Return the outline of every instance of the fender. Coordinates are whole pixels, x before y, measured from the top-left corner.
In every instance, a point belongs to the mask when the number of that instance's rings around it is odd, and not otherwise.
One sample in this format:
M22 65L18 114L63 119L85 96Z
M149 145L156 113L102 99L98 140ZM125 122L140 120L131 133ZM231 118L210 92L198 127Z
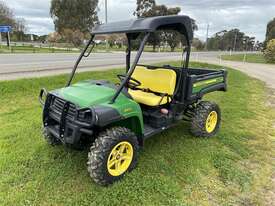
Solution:
M100 127L104 127L115 122L122 120L123 118L117 110L111 107L103 106L96 106L92 108L96 117L95 125Z

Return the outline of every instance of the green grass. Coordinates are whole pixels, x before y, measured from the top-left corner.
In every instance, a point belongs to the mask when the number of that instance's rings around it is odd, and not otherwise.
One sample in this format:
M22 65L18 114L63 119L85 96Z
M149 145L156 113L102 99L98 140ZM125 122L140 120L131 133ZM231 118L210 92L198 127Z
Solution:
M11 46L11 48L10 48L6 46L0 46L0 53L68 53L77 52L79 51L74 51L70 49L66 49L50 48L52 47L46 48L43 47L43 48L31 46Z
M110 47L109 45L107 48L105 44L98 44L100 45L96 45L93 51L96 52L112 52L121 51L119 52L124 51L122 52L126 51L126 46L119 47L117 46ZM162 48L159 50L158 46L155 51L156 52L171 52L171 51L170 47ZM154 52L153 47L151 46L145 46L144 51L145 52ZM181 48L175 48L174 52L182 52L183 49Z
M96 185L90 178L86 170L87 151L73 151L62 146L58 147L51 147L44 142L41 133L41 109L37 98L40 88L45 87L49 89L62 87L67 79L67 75L4 82L0 82L0 201L0 205L121 205L235 205L263 205L265 191L270 187L269 183L272 170L272 156L274 152L271 140L272 130L272 119L275 115L273 110L266 106L266 91L263 83L237 71L229 69L229 89L228 93L218 92L208 95L207 99L218 102L222 110L222 125L221 130L216 137L209 139L202 139L193 137L188 133L189 123L183 122L178 126L153 137L145 142L145 147L140 151L138 167L121 181L107 188ZM77 80L88 79L103 79L116 80L115 74L123 72L122 70L109 70L111 71L82 73L77 75ZM220 68L217 66L202 64L193 64L194 67L201 67Z
M263 54L259 53L260 54L247 54L245 61L251 63L267 63L267 62L264 57ZM244 54L238 54L236 55L222 55L222 59L224 60L235 61L242 61L240 62L244 61Z
M61 49L49 47L50 48L43 47L43 48L31 46L13 46L10 48L6 46L1 46L0 44L0 54L3 53L79 53L80 51L73 50L69 48L67 49ZM96 52L109 52L126 51L126 47L124 46L120 48L117 46L115 46L111 48L110 46L106 48L106 46L102 44L96 46L93 51ZM153 52L153 48L149 46L146 46L144 50L146 52ZM166 48L159 51L161 52L171 52L170 46ZM182 49L180 48L176 48L174 52L182 52ZM157 50L156 48L156 52L159 52L158 48ZM83 47L80 48L83 49Z

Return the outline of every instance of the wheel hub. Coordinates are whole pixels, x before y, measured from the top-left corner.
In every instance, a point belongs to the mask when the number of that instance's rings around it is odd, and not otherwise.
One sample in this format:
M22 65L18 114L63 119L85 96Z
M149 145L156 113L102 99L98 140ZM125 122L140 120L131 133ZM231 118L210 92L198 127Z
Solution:
M218 115L216 111L212 111L208 116L206 122L206 130L208 133L212 133L216 128L216 127L218 120Z
M107 163L108 172L113 176L118 176L126 172L130 165L132 161L133 157L133 149L132 145L128 142L124 141L126 142L121 142L115 146L114 147L110 153Z

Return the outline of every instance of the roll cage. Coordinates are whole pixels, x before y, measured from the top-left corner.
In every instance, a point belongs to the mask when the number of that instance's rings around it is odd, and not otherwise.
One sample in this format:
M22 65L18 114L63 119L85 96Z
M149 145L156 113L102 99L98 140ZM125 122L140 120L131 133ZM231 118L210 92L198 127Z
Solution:
M113 97L110 102L112 105L116 100L119 95L127 83L130 79L138 63L147 41L151 33L153 33L159 30L172 30L176 31L185 36L187 47L185 47L183 52L186 52L185 63L181 68L180 75L179 84L178 82L179 87L184 88L186 82L184 78L188 68L191 50L191 42L193 38L193 34L192 23L191 19L187 16L159 16L161 17L142 18L135 20L124 21L105 24L98 25L92 30L90 39L87 43L84 49L83 49L74 66L71 74L66 86L70 86L73 79L78 66L81 61L83 57L88 57L91 53L95 45L94 39L96 35L108 34L121 33L125 33L127 37L128 46L126 52L126 78L122 81ZM141 34L145 34L142 40L135 58L132 65L130 64L131 60L132 41L136 39ZM183 89L179 99L183 102L184 100L184 89Z

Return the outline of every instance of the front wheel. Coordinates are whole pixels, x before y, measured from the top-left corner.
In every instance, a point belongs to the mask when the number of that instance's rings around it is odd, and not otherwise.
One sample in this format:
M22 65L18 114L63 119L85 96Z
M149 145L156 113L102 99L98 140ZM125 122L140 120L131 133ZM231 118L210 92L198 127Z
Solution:
M129 129L121 127L114 127L107 130L101 133L95 141L89 152L88 157L88 172L95 182L101 185L108 185L120 179L124 176L127 171L130 171L135 168L137 161L138 144L136 136Z
M211 137L215 135L218 131L220 127L221 117L221 112L219 106L215 103L210 102L206 101L201 101L196 107L194 113L194 115L191 121L191 132L194 136L201 137Z

